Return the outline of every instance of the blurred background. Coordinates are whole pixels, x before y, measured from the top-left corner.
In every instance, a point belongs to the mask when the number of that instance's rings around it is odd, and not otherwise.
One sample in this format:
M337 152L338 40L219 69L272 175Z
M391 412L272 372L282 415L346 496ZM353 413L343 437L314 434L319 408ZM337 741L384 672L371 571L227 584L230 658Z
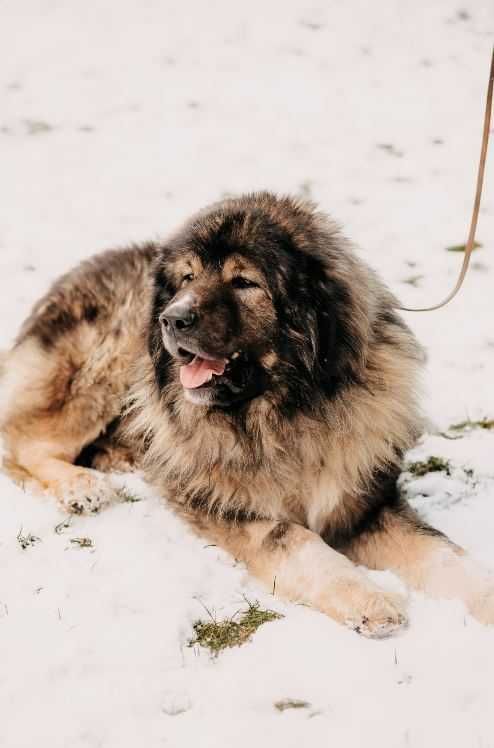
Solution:
M454 282L462 256L445 249L465 241L472 204L490 52L494 38L494 8L490 0L381 1L373 4L359 0L306 3L300 0L233 2L104 0L94 4L65 0L23 0L1 3L0 140L0 346L10 342L22 317L50 280L82 258L106 247L167 235L185 216L226 194L265 188L312 198L343 225L345 233L360 246L362 256L378 269L405 305L422 305L437 301ZM492 318L494 209L491 155L478 235L484 247L476 253L473 272L460 299L441 313L407 317L431 352L432 417L449 419L494 406L494 395L488 391L485 368L494 353L494 329L485 321ZM458 395L466 372L477 394Z

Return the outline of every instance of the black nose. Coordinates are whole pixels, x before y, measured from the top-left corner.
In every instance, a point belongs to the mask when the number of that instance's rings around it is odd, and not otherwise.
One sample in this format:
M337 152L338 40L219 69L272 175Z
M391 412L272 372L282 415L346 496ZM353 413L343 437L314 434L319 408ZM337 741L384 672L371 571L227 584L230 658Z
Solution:
M170 329L174 332L188 331L193 327L197 319L197 315L193 308L190 299L180 299L169 304L161 314L160 319L161 323L165 329Z

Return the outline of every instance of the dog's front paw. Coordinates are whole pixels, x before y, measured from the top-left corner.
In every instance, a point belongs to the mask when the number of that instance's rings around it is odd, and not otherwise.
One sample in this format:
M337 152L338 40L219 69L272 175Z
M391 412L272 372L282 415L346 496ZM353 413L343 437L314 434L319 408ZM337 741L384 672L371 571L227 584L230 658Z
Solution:
M355 575L342 577L330 586L328 600L328 613L335 619L340 621L359 634L371 638L384 638L407 626L406 599L400 595L383 590L362 574Z
M471 614L481 623L489 625L494 625L494 577L490 584L486 585L482 591L476 594L475 598L469 602L468 607Z
M75 514L93 514L98 512L107 505L118 500L118 490L110 481L107 476L102 475L96 471L85 469L81 469L69 479L55 483L51 483L48 489L50 493L55 494L59 504L64 511Z
M378 590L369 594L362 609L357 616L352 616L344 622L357 633L369 638L385 638L406 627L408 621L406 613L405 600L399 595Z

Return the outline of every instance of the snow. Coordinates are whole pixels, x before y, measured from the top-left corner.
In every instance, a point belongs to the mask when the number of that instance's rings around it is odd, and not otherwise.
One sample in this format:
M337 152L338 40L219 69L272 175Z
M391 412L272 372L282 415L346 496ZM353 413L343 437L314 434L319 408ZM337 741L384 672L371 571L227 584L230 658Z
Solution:
M303 3L299 0L241 3L104 0L96 5L48 0L2 3L0 91L0 347L7 347L31 304L57 275L96 250L165 234L194 210L226 193L264 188L309 195L343 224L346 231L406 305L427 305L443 297L453 284L462 256L444 249L464 241L471 209L489 57L494 35L493 7L488 0L368 3L361 0ZM94 517L75 517L58 535L53 529L65 519L52 500L31 496L0 475L0 745L4 747L124 748L138 746L321 746L356 747L494 746L492 726L494 631L475 622L458 602L436 602L411 594L409 630L386 641L367 641L304 606L285 604L261 588L228 555L198 539L135 477L127 479L143 501L116 505ZM414 480L405 475L405 487L424 516L494 568L494 432L474 429L455 441L439 435L454 422L494 416L494 332L492 315L494 211L490 155L478 236L482 244L462 295L443 311L406 316L429 352L425 402L432 430L407 459L441 456L452 461L451 476L436 473ZM210 610L224 618L245 605L245 597L284 614L284 619L261 626L249 645L226 651L213 661L205 650L187 647L194 621ZM308 701L309 707L279 712L273 704L286 698ZM16 538L20 530L41 539L23 550ZM400 586L392 574L374 574L385 585ZM70 540L90 537L94 547L79 547ZM416 286L404 281L421 275Z

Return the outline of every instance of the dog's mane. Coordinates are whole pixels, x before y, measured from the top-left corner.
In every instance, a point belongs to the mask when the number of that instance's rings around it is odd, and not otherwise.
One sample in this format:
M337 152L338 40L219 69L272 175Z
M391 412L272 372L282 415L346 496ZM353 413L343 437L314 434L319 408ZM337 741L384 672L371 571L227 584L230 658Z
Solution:
M197 215L165 246L179 246L195 231L205 243L209 232L216 230L231 216L244 212L249 230L261 219L277 227L291 239L293 259L299 269L295 285L285 289L284 305L279 310L286 339L286 356L275 372L278 387L242 405L225 410L195 406L185 401L176 379L159 373L164 366L173 367L153 329L156 310L150 309L150 347L139 360L138 382L130 396L131 431L143 443L147 472L159 483L176 486L177 501L219 513L252 512L263 515L263 490L272 507L281 502L288 481L298 486L301 475L315 474L329 463L337 489L353 496L372 483L376 472L397 464L403 451L413 443L421 429L416 399L422 353L409 330L393 309L394 299L368 267L358 259L336 224L315 210L311 204L265 194L227 200ZM256 489L249 492L249 481L255 482ZM161 291L155 288L154 305ZM155 272L161 273L159 256Z

